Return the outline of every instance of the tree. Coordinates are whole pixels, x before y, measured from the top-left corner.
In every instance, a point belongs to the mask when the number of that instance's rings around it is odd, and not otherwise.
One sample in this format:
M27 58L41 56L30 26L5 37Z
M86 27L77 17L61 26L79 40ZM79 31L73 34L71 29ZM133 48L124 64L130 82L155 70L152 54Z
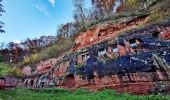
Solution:
M93 8L94 8L96 13L98 13L98 15L102 16L100 17L105 17L103 16L111 14L113 13L115 2L118 0L92 0L91 3L92 1Z
M67 38L71 36L75 33L75 29L74 24L70 22L71 23L62 24L58 25L57 32L57 37L59 40L63 38Z
M86 18L85 13L84 9L85 11L84 4L84 0L73 0L74 10L73 14L74 12L73 18L75 19L77 28L80 30L82 30L86 29L85 22Z
M3 8L4 6L2 4L2 0L0 0L0 16L2 16L2 13L5 12ZM4 24L1 20L0 23L0 31L1 33L5 33L5 31L1 28L3 28Z

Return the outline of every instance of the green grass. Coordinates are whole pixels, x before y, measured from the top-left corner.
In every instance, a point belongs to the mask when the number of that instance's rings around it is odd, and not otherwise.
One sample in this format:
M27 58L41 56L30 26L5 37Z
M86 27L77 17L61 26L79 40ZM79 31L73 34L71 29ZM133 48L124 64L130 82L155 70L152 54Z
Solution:
M170 96L157 95L139 96L132 95L128 94L124 94L118 93L113 90L108 90L108 89L95 93L90 92L86 90L79 89L73 92L68 91L63 89L49 89L41 90L37 92L32 91L30 90L20 89L16 89L14 90L0 90L0 100L2 99L3 100L170 100Z

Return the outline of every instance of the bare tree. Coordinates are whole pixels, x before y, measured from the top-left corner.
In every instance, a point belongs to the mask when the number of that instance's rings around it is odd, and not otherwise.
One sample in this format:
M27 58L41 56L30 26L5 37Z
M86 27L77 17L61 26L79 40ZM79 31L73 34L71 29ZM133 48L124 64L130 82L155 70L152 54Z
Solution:
M77 28L79 28L80 30L84 30L86 28L85 24L86 18L85 13L84 9L85 11L84 4L84 0L73 0L74 10L73 14L74 12L73 18L75 19L77 26L76 24Z
M97 13L99 17L104 17L104 16L112 14L113 10L114 10L114 6L117 0L92 0L91 3L92 1L93 8L95 12L96 13Z

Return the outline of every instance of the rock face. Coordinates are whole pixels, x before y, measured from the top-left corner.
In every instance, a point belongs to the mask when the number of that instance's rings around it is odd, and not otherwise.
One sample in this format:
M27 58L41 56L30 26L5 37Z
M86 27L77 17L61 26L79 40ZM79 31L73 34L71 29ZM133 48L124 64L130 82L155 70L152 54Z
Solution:
M117 37L122 32L130 30L137 27L143 23L141 22L144 22L147 17L147 15L142 15L144 16L140 16L133 19L131 19L125 22L119 23L118 25L108 24L105 25L101 27L99 26L92 28L83 33L80 33L80 35L76 37L75 41L75 45L73 49L74 50L78 50L84 47L88 47L101 42L108 39L112 38L112 39Z
M170 91L170 85L165 83L169 83L170 77L170 42L169 38L170 26L170 22L166 22L149 26L139 29L133 29L145 20L147 16L140 16L125 22L123 22L117 25L109 24L104 27L95 27L86 31L86 32L81 34L76 37L75 41L75 45L73 49L74 53L68 55L62 56L52 61L45 61L39 64L36 70L37 74L27 78L25 81L25 86L30 86L36 88L40 88L46 86L52 86L61 87L69 89L83 88L88 89L92 91L97 91L106 88L114 89L118 91L123 92L137 94L147 94L153 91ZM160 85L157 83L162 83L165 85Z
M50 59L46 61L42 61L37 65L36 72L39 74L47 73L52 67L52 66L56 64L57 60L58 59Z
M4 88L5 86L5 79L4 78L0 78L0 89Z
M23 74L28 76L31 75L31 71L32 71L31 67L27 66L23 68L22 71Z
M20 86L23 84L23 79L18 77L12 76L3 76L5 77L0 77L0 89L3 88L11 88L15 87Z

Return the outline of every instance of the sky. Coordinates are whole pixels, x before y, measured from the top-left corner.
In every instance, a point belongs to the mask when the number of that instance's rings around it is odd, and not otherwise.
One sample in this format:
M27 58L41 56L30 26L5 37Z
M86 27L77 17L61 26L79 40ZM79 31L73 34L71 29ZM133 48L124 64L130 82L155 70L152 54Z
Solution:
M17 42L23 41L27 38L31 38L31 39L42 36L43 35L56 35L56 30L58 25L73 21L73 15L72 13L74 8L72 4L72 0L3 0L4 9L6 12L2 14L2 17L0 17L0 20L4 22L5 24L4 28L3 28L5 31L5 33L0 34L0 42L6 41L5 42L12 42L10 41ZM90 0L86 0L86 7L89 7L90 5Z

